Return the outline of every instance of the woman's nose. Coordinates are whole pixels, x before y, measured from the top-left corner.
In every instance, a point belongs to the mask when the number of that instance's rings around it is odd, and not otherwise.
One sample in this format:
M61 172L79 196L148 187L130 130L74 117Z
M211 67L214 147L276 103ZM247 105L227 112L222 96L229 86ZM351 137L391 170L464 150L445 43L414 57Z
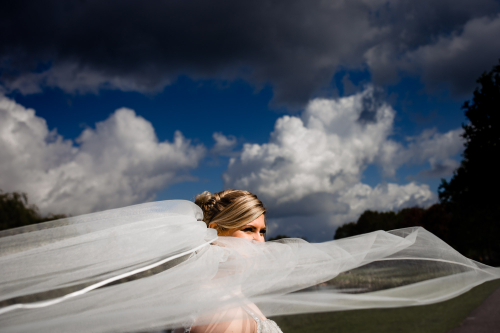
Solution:
M265 239L263 235L259 233L255 233L253 239L257 241L265 242Z

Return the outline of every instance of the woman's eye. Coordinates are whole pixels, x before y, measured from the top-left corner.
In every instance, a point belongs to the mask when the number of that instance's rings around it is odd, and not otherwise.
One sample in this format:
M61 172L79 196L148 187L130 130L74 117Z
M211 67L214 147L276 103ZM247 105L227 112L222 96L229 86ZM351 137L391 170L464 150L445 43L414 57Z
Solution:
M245 232L250 232L254 231L250 228L246 228L242 230Z

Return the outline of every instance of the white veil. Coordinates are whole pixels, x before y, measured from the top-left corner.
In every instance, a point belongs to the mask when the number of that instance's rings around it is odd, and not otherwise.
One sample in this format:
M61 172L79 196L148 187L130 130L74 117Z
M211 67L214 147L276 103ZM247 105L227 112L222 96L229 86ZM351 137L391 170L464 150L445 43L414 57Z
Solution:
M423 228L407 228L387 232L379 231L359 236L316 244L297 239L288 239L263 243L231 237L217 237L215 230L206 228L201 209L190 201L175 200L149 203L24 227L0 232L0 329L5 332L142 332L160 329L190 326L196 318L215 318L219 321L235 319L224 315L226 310L245 303L255 303L265 316L379 307L396 307L434 303L454 297L486 281L500 278L500 270L466 258Z

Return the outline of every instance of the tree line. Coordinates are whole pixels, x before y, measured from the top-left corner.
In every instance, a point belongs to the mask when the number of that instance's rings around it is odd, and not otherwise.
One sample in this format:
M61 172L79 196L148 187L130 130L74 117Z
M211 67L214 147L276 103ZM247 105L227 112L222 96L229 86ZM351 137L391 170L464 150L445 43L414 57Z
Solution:
M468 123L463 125L464 130L465 148L460 166L454 173L450 181L442 179L439 188L439 203L426 209L417 207L404 209L398 212L383 212L367 211L362 214L357 221L345 224L337 229L334 240L377 230L388 230L412 226L422 226L442 239L466 256L481 262L496 266L500 265L500 172L496 158L500 157L500 65L496 65L491 71L482 74L477 81L479 85L474 92L472 102L467 101L462 105Z
M46 216L41 215L37 206L29 203L27 194L15 192L9 193L3 193L0 189L0 230L2 230L24 226L32 224L54 220L66 217L64 214L50 214Z

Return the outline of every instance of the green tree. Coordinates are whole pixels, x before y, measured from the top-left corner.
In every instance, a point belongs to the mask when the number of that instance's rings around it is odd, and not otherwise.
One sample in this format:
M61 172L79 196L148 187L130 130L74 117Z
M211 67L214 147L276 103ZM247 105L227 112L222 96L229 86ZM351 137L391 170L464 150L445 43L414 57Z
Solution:
M34 205L30 205L28 201L28 197L26 193L19 193L15 192L9 193L3 193L0 189L0 230L2 230L19 227L42 222L63 218L67 216L62 214L56 215L50 214L44 217L40 215L38 208Z
M490 72L482 74L476 82L480 85L474 92L472 103L465 101L463 108L469 123L464 125L465 149L460 167L455 172L450 181L442 180L439 190L439 199L453 215L452 227L450 231L451 242L456 244L458 250L467 256L477 260L496 265L500 264L500 177L499 168L495 160L500 154L500 65L496 65Z
M409 227L421 226L433 233L445 241L449 240L449 226L451 218L449 212L447 212L441 204L436 204L426 209L418 207L405 208L397 212L380 212L367 210L360 216L356 222L347 223L339 227L334 235L334 239L339 239L352 236L379 230L390 230Z
M267 240L266 238L266 241L270 241L282 239L287 238L292 238L288 236L283 234L278 234L277 236L268 238Z

